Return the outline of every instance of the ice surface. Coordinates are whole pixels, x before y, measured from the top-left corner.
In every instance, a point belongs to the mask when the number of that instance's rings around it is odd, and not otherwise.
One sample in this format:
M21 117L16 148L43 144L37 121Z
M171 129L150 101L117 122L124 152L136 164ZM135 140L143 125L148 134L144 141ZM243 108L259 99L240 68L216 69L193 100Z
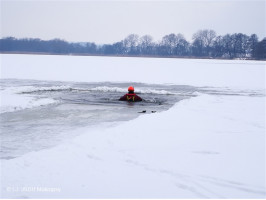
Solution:
M114 82L132 82L173 84L199 86L238 87L256 89L265 89L265 61L224 60L190 59L154 58L101 57L87 56L73 56L15 55L1 55L1 78L35 79L40 80L72 81L101 82L109 81Z
M112 127L81 130L85 133L72 141L51 149L25 155L19 158L7 161L2 160L2 181L3 197L52 198L171 198L265 198L265 112L261 109L265 102L265 98L257 97L251 97L227 96L221 97L205 95L182 101L169 110L160 114L144 115L134 120ZM22 191L24 186L33 187L45 187L60 188L60 192L28 192ZM6 187L16 187L19 191L8 192Z
M5 111L1 115L0 121L1 139L2 143L1 148L0 159L12 159L30 152L52 147L79 135L79 133L69 132L71 130L83 127L94 126L104 122L114 122L131 120L139 116L141 111L146 110L147 114L153 111L160 112L168 109L178 101L192 96L196 88L187 86L164 86L160 85L135 83L137 87L136 93L141 91L142 102L134 103L123 102L117 100L127 92L127 86L133 83L92 83L41 81L12 79L1 79L0 84L4 95L1 95L2 99L5 104L1 104L1 110ZM44 100L49 100L55 103L44 104ZM176 94L182 92L182 96Z
M6 198L265 198L266 193L265 186L265 62L253 61L196 60L176 59L79 57L55 56L1 55L2 60L1 71L2 78L17 78L45 80L98 82L102 81L156 83L199 86L209 86L203 88L204 94L198 92L192 98L180 101L170 109L161 113L145 114L131 121L107 124L96 127L83 128L72 130L81 134L74 139L49 149L33 152L11 160L1 160L1 197ZM131 69L130 75L127 69Z
M20 91L27 91L29 90L28 86L27 88L23 88L18 90L18 88L12 88L4 89L0 90L0 97L1 95L0 101L0 105L1 105L0 109L0 113L12 112L15 111L22 110L24 109L37 107L45 105L57 103L55 100L47 98L41 98L41 99L28 95L25 96L19 95Z

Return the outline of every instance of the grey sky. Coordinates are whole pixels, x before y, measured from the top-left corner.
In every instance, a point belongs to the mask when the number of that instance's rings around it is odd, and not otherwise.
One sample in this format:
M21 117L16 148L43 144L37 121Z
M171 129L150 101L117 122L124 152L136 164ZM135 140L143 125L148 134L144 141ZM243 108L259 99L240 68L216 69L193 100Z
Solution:
M19 38L28 37L46 39L60 38L69 41L87 41L99 43L111 43L119 41L125 38L128 34L133 33L137 34L141 36L147 34L151 35L155 41L160 40L164 35L172 33L181 33L185 36L187 40L191 40L193 33L201 29L214 29L218 35L223 35L227 33L243 33L249 35L253 33L257 34L261 40L266 36L266 4L264 0L248 0L244 1L238 0L212 0L187 0L165 1L93 1L85 0L79 1L61 0L53 1L49 0L45 1L23 1L1 0L1 37L12 36Z

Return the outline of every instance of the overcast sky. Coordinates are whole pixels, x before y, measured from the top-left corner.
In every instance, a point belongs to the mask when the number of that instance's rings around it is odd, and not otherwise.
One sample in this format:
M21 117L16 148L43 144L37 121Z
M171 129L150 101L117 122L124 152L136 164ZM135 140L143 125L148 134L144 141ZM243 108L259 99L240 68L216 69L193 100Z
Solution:
M151 35L156 42L161 39L164 35L172 33L180 33L184 35L187 40L191 41L193 33L201 29L214 29L218 35L223 35L227 33L243 33L249 35L256 33L261 41L266 35L266 5L265 0L197 0L155 1L95 1L61 0L53 1L49 0L43 1L39 0L25 1L1 0L1 37L11 36L19 38L29 37L34 38L40 38L45 40L59 38L74 42L95 42L99 44L108 43L112 43L120 41L130 34L134 33L142 36L146 34Z

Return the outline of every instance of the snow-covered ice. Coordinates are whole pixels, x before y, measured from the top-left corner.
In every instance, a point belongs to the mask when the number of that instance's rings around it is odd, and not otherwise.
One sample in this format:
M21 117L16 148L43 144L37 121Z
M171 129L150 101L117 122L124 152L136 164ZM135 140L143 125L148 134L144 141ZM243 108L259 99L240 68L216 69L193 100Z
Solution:
M1 55L1 78L33 79L40 80L72 81L101 82L134 82L179 84L196 86L241 87L255 89L265 89L265 61L224 60L173 59L169 58L156 58L100 57L73 56L19 55Z
M17 88L10 88L6 89L1 89L0 92L1 97L0 100L1 109L0 107L0 113L10 112L14 111L23 110L23 109L36 107L44 105L56 103L56 101L52 99L45 98L41 99L37 99L33 97L29 96L23 96L16 94L20 92ZM26 87L22 88L25 89L22 91L27 91L31 89L32 87Z
M198 93L193 97L178 102L170 109L161 113L145 114L133 120L73 130L80 133L76 138L49 149L29 153L17 158L8 160L1 160L1 197L8 198L265 198L266 193L265 186L265 62L249 61L186 60L180 59L122 58L86 57L7 55L1 55L2 62L1 69L2 78L23 78L40 80L83 81L91 82L96 81L129 81L149 83L179 84L197 86L215 87L213 93L206 94ZM134 67L133 73L129 75L126 69ZM244 91L250 91L257 95L245 95ZM219 91L229 91L226 95ZM19 68L24 70L15 70Z

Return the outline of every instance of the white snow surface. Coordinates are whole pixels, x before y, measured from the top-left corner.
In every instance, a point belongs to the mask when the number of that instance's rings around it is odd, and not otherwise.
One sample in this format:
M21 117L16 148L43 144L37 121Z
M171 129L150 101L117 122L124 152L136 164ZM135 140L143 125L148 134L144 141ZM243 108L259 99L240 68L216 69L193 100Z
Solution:
M53 99L45 98L37 98L33 96L29 95L25 96L19 95L21 92L25 92L30 91L35 87L28 86L23 87L17 88L13 87L6 89L1 89L0 92L0 97L1 95L0 101L0 105L1 105L0 109L0 113L12 112L29 108L37 107L49 104L57 103L57 101Z
M148 83L179 84L197 86L240 87L256 89L265 89L265 61L222 60L186 59L160 58L145 58L123 57L104 57L82 56L62 56L40 55L6 55L2 54L0 58L1 60L1 78L35 79L40 80L73 81L98 82L103 82L107 81L118 82L139 82Z
M107 124L96 127L90 127L72 131L84 133L74 139L52 148L35 152L10 160L1 160L1 198L8 198L262 198L266 198L265 181L265 96L258 97L252 96L214 95L198 94L198 96L178 102L170 109L161 113L145 114L131 121ZM90 81L124 81L177 84L216 87L226 87L230 90L234 87L251 90L265 90L265 62L251 61L230 61L138 58L118 58L55 56L1 55L1 78L18 78L44 80Z
M222 97L202 95L176 104L171 110L161 113L141 116L135 120L129 121L114 127L85 130L83 135L74 140L51 149L28 154L19 158L11 160L2 160L2 187L15 187L22 191L24 187L43 187L60 188L60 192L29 192L25 191L9 192L4 188L3 197L54 198L200 198L265 198L265 131L264 110L260 109L265 105L264 98L255 97L251 98L241 97Z

